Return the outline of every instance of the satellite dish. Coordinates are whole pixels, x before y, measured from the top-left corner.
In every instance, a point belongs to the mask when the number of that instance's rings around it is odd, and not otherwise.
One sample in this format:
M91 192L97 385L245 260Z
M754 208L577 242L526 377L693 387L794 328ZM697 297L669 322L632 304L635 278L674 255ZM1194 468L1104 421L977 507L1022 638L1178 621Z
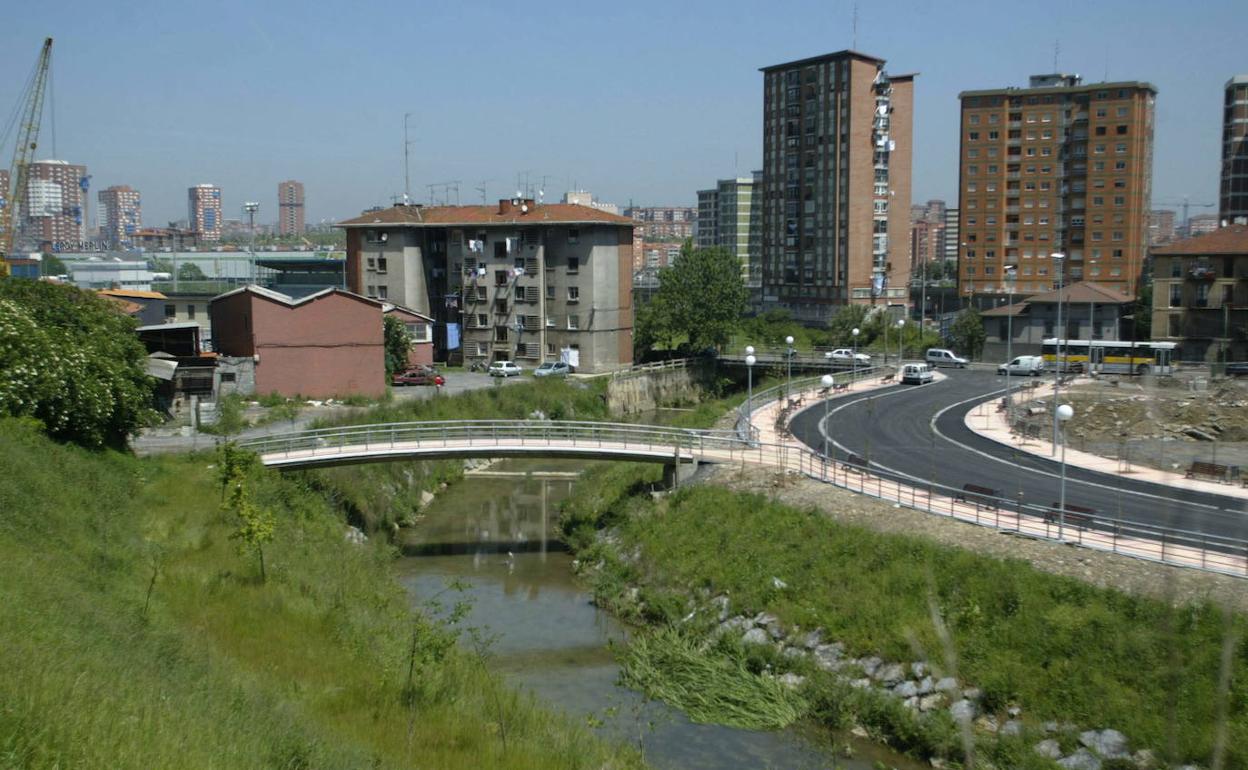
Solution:
M380 234L379 239L382 242L386 242L388 239L388 233L384 233Z
M527 204L521 205L521 209L522 213L526 213L528 212L528 208Z

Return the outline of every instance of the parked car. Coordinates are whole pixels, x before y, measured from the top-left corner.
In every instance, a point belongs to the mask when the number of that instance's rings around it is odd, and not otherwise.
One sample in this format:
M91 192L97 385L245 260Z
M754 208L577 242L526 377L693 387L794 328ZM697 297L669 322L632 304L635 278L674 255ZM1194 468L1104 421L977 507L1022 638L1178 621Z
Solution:
M941 366L960 368L964 368L968 365L969 360L965 358L957 356L953 351L946 349L933 348L926 351L925 358L925 362L935 368Z
M542 363L533 373L533 377L566 377L571 371L570 367L566 362L560 361Z
M1248 376L1248 362L1235 362L1231 363L1227 363L1225 369L1225 374L1230 377L1241 377Z
M488 375L496 377L507 377L520 375L523 371L521 367L512 361L504 360L491 363L488 369Z
M857 365L869 365L871 360L871 356L864 353L856 353L851 349L842 348L831 351L831 361L836 364L853 365L856 360Z
M933 374L931 369L927 364L921 363L909 363L902 366L901 383L920 385L933 382Z
M1026 376L1038 376L1043 373L1045 366L1043 358L1039 356L1020 356L998 366L997 373L1002 375L1006 374Z
M436 379L440 376L436 368L428 365L418 365L395 373L392 378L392 385L398 386L403 385L436 385Z

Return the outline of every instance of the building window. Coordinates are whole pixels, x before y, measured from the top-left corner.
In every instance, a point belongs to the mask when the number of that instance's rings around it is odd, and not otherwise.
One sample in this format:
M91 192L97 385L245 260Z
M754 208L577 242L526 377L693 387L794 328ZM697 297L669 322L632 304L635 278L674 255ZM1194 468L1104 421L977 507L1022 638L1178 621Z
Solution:
M567 270L568 274L576 274L579 270L579 257L574 257L570 256L567 260Z
M377 258L377 272L382 274L386 273L387 269L387 259L383 257Z
M188 320L194 320L196 317L196 308L194 304L187 304L187 316Z
M579 287L575 286L569 286L567 289L567 303L574 303L579 302Z
M378 293L377 295L379 299L388 299L388 287L385 285L379 285L377 288Z
M167 319L171 319L176 317L176 306L171 303L167 303L164 307L164 317Z
M1181 307L1182 303L1182 285L1178 283L1171 283L1169 290L1169 307Z
M580 328L579 323L579 316L574 314L567 316L567 328L570 330L577 330Z
M552 300L556 299L556 286L552 284L547 284L546 289L546 297L548 300Z
M1181 337L1181 315L1177 314L1172 314L1168 316L1168 336L1174 338Z
M579 228L569 228L568 233L568 243L575 244L579 242Z

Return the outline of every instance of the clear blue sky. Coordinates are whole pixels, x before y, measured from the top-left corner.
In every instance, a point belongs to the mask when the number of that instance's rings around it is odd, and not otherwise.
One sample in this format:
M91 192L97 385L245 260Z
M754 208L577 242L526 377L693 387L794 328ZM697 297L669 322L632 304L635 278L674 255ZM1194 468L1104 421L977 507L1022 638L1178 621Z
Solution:
M574 182L610 202L694 205L698 188L758 166L761 155L761 67L851 47L852 1L784 2L634 0L599 8L584 2L445 2L373 0L327 4L288 2L87 2L64 0L56 3L10 3L0 18L0 114L8 117L44 36L54 36L56 151L59 158L89 165L94 190L126 183L142 190L145 224L186 217L186 187L205 181L222 186L227 217L237 217L244 199L261 201L260 221L275 220L276 182L290 177L306 182L309 221L350 216L403 190L402 114L413 112L412 187L416 200L426 199L428 183L459 179L461 201L480 200L475 188L486 178L491 200L513 191L519 173L548 177L548 200ZM1232 74L1248 72L1242 0L1038 2L860 2L857 49L888 60L891 71L916 71L914 199L956 198L957 96L959 90L1024 85L1028 74L1053 71L1053 41L1060 39L1059 69L1095 79L1147 80L1159 87L1154 174L1155 205L1191 194L1193 202L1216 202L1222 85ZM51 130L45 121L41 156L51 156Z

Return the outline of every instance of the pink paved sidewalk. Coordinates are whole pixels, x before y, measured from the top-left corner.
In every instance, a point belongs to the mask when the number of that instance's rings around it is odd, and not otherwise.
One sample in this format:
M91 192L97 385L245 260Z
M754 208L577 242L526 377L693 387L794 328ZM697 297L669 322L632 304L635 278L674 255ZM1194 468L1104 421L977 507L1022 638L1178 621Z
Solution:
M1065 454L1067 464L1116 476L1125 476L1177 488L1248 500L1248 489L1238 484L1186 478L1181 474L1130 463L1074 449L1068 445ZM1011 433L1005 411L998 411L999 399L983 403L968 412L964 421L968 428L984 437L1019 451L1051 459L1060 458L1060 445L1057 454L1053 454L1053 443L1047 435L1037 439ZM1050 383L1038 388L1014 391L1013 396L1015 405L1040 398L1052 398L1054 386ZM1077 413L1072 420L1079 420Z

